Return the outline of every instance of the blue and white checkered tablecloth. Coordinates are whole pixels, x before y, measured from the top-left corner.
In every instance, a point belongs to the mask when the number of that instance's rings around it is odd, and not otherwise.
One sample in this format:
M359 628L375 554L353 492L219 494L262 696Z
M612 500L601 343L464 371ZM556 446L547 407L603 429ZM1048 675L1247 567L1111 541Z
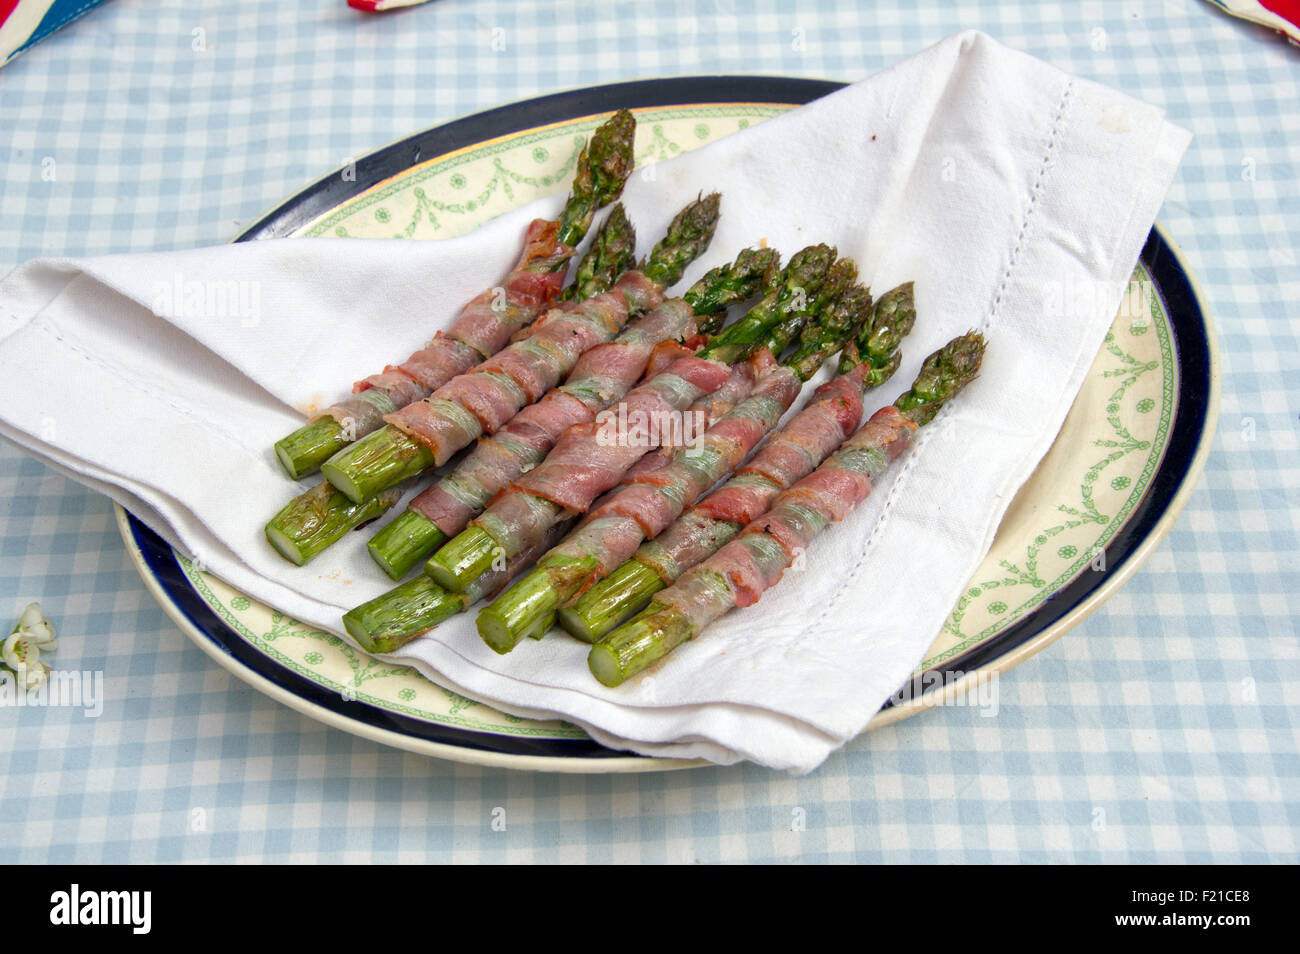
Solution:
M967 706L939 709L857 740L808 777L794 779L750 766L616 777L550 776L476 768L409 755L322 726L261 695L211 663L162 613L128 561L107 502L6 445L0 447L0 616L13 619L29 599L39 599L59 626L58 668L104 671L106 701L98 719L74 709L0 709L0 861L209 861L934 861L1295 862L1300 856L1300 567L1296 557L1300 493L1300 51L1197 0L1133 0L1099 3L930 2L870 5L664 0L655 4L442 0L386 16L361 16L337 0L294 3L112 0L0 71L0 272L32 256L165 249L219 243L325 170L411 132L467 113L557 89L656 75L743 71L856 80L963 28L975 27L1059 66L1158 104L1196 136L1160 217L1197 272L1219 328L1223 370L1222 416L1207 469L1175 530L1125 588L1071 634L1002 679L996 719ZM505 808L505 831L492 827L493 809Z

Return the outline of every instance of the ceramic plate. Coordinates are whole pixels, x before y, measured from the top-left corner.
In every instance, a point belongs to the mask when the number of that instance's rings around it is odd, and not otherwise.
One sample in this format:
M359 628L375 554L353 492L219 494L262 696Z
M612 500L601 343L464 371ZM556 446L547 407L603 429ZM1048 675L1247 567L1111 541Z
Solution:
M877 728L961 692L970 680L1008 669L1063 634L1118 588L1166 534L1203 464L1210 442L1218 381L1208 316L1176 249L1158 228L1152 231L1121 308L1054 446L1008 510L990 552L919 667L915 677L867 728ZM641 168L733 133L839 88L832 82L764 77L692 77L611 85L530 100L453 122L391 145L318 181L250 227L239 241L293 236L435 239L457 236L540 196L566 189L579 149L606 112L626 106L637 112L636 162ZM546 770L592 772L658 770L697 763L629 756L600 747L570 723L514 718L440 687L411 669L371 660L333 635L299 623L194 567L134 518L118 512L123 535L149 587L181 627L218 663L271 696L328 724L401 748L467 762Z

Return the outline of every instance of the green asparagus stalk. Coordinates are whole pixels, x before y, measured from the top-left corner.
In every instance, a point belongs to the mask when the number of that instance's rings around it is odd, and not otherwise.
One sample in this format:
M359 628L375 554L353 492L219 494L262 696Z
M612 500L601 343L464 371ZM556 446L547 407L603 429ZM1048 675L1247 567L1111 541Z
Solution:
M724 321L729 305L754 297L779 269L779 256L774 249L745 249L734 261L710 270L681 296L696 316L697 331ZM398 580L434 553L448 539L439 526L419 512L421 500L418 496L406 511L390 522L368 543L368 550L375 561L393 580ZM469 475L476 463L471 456L440 482L452 495L457 497L464 482L475 483ZM632 323L615 341L629 343L642 337L639 323ZM571 376L565 385L554 393L583 389L584 381Z
M619 277L634 266L636 233L621 202L616 202L594 236L590 247L578 265L573 282L568 286L563 297L566 301L581 302L601 294L612 288Z
M354 439L342 423L332 416L325 414L314 418L274 444L274 448L277 458L288 476L297 480L315 473L323 462Z
M348 611L343 617L344 628L362 648L375 654L392 652L499 589L521 568L536 558L537 554L560 538L571 524L572 520L562 520L550 530L539 545L518 555L504 567L492 569L475 580L465 592L458 593L445 590L424 573Z
M327 483L337 488L353 502L362 503L397 483L413 478L436 464L436 456L433 450L392 425L384 426L340 451L320 466Z
M806 470L788 473L780 464L768 468L762 458L765 450L737 475L682 516L656 539L643 542L634 556L558 612L558 621L569 633L586 642L594 642L646 606L654 596L691 567L723 547L743 529L744 520L729 520L720 515L737 507L737 498L746 503L743 514L765 511L777 494L816 466L834 447L821 447L817 453L807 446ZM872 347L842 351L839 380L856 382L859 393L878 386L892 375L901 358L900 345L913 326L915 316L910 283L886 294L874 305L871 316L853 338L872 341ZM810 377L829 354L820 324L809 326L788 363ZM846 399L830 382L767 446L772 447L786 433L798 433L802 418L816 419L819 399L828 402ZM873 323L881 315L881 329L873 333ZM784 480L773 479L778 472ZM906 298L905 309L899 298Z
M869 315L871 300L868 288L853 285L857 278L857 265L852 259L839 258L831 265L806 308L795 312L773 326L762 339L762 346L779 358L790 344L808 332L809 347L815 347L814 341L833 341L836 345L826 354L833 353L849 338L850 334ZM851 288L856 289L853 298L845 300L841 308L828 310L828 306L839 301ZM800 374L800 379L806 382L812 371L807 374ZM809 323L811 317L818 317L818 321Z
M430 467L444 462L432 448L393 425L386 425L332 457L322 465L322 472L330 482L355 502L360 502L401 480L413 477ZM691 259L706 248L712 236L719 213L720 196L714 193L690 204L674 218L663 241L656 245L643 269L643 273L657 284L662 281L676 282ZM481 432L481 425L469 410L451 402L442 402L440 413L456 415L462 432L476 436ZM514 347L528 347L527 342Z
M913 282L906 282L883 295L874 308L871 322L863 327L841 354L840 373L844 373L857 364L867 364L872 368L873 378L865 383L867 387L876 387L892 374L900 357L897 351L897 343L911 331L916 317ZM895 363L892 367L888 364L892 358Z
M864 287L852 286L857 271L851 260L841 259L830 268L820 294L808 304L813 313L799 352L803 372L792 366L794 386L785 389L782 400L759 392L739 404L704 433L698 447L681 447L664 469L656 471L651 484L632 482L613 495L575 534L541 558L535 567L499 596L478 616L479 633L498 652L515 646L522 634L535 629L603 576L633 556L648 529L637 517L648 510L666 525L741 462L770 429L774 429L803 382L871 316L871 296ZM751 432L747 445L735 437L737 421L759 421L760 429ZM814 347L820 347L820 360L812 360ZM646 502L647 493L656 501L653 507Z
M708 272L681 296L697 317L698 333L710 335L716 334L725 322L727 310L730 306L751 298L761 290L766 295L780 273L779 255L774 248L744 249L733 262L718 266Z
M422 574L349 611L342 617L345 630L365 651L372 653L389 653L466 608L469 594L451 593L439 586L430 578Z
M775 287L739 320L716 336L701 353L702 357L733 364L760 348L773 328L792 316L806 313L817 295L828 270L836 258L836 250L823 244L805 248L795 254L775 282Z
M747 603L776 583L793 559L791 549L803 549L836 517L823 498L828 494L840 497L835 509L857 506L892 459L886 450L934 418L940 408L976 376L985 349L982 336L972 333L959 337L928 357L913 387L892 406L877 412L866 425L815 471L779 495L767 514L749 524L733 541L683 575L630 622L616 629L590 649L588 666L600 682L613 688L661 659L680 644L699 635L713 621L743 600ZM859 491L833 490L851 483L832 479L835 471L870 478L856 483ZM735 574L745 572L743 592ZM818 488L818 493L804 493L804 486Z
M297 566L303 566L315 556L348 532L380 517L399 500L403 492L400 487L393 487L360 504L354 503L323 480L289 502L265 525L266 538L280 554Z
M536 256L523 270L555 272L567 268L573 249L580 243L589 228L597 209L618 198L633 166L634 117L623 109L596 129L580 154L571 191L556 227L556 249ZM359 428L354 419L349 427L329 412L316 417L276 443L274 451L289 476L297 480L316 472L327 459L374 428ZM574 300L593 293L587 290L601 278L593 264L581 282L576 282L563 294L566 299ZM400 405L390 397L372 397L366 402L383 401L386 410L396 410ZM456 337L454 324L449 335Z

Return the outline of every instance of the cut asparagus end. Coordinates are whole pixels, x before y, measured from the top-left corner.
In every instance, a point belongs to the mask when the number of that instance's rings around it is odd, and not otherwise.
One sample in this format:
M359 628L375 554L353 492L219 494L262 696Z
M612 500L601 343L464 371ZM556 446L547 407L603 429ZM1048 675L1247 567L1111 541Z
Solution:
M647 609L628 623L612 632L593 646L588 658L590 670L602 684L613 688L642 671L666 655L691 636L689 624L677 609L652 602Z
M498 653L508 652L526 635L536 632L539 637L549 629L560 599L548 573L542 569L536 569L520 579L485 608L479 615L479 630L485 641Z
M495 652L502 655L509 653L515 646L517 642L505 619L489 609L485 609L479 612L476 622L477 630L483 641Z
M343 617L345 629L359 645L368 652L381 653L392 652L466 608L466 598L460 594L449 593L428 577L421 575L347 612Z
M297 566L303 566L310 558L290 536L269 523L265 529L266 537L273 547L287 560Z
M434 452L396 427L385 425L331 457L321 467L322 473L330 483L355 503L361 503L403 480L414 477L435 464Z
M268 540L279 553L295 565L301 566L342 537L349 531L377 518L387 511L400 497L400 492L388 491L360 504L354 503L324 480L292 500L266 524L265 533Z
M437 525L417 512L408 509L384 527L367 544L368 551L375 562L389 577L396 581L400 580L412 569L436 551L447 538Z
M667 654L673 647L665 639L664 623L676 612L653 602L643 613L592 646L588 658L589 669L602 684L613 688L642 671Z
M461 593L476 579L489 569L497 558L502 556L501 547L487 532L478 527L470 526L450 541L426 563L425 572L442 586L454 592Z
M329 457L346 447L349 442L341 425L332 417L326 415L314 419L274 444L276 456L290 478L297 480L316 472Z
M574 604L561 608L557 614L560 625L568 632L581 641L593 643L615 628L620 623L646 606L656 592L664 588L665 583L658 573L647 565L636 560L629 560L585 593Z

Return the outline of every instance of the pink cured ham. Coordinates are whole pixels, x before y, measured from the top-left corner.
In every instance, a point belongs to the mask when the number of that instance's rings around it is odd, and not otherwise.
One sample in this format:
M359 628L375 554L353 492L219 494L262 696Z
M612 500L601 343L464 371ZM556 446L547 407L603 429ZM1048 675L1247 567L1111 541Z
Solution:
M332 417L358 438L382 426L384 416L421 399L505 346L513 333L539 316L562 289L567 269L565 265L575 250L557 241L559 222L537 219L527 227L521 258L500 287L483 292L464 307L449 329L442 331L403 362L356 382L351 396L327 408L321 415Z
M484 358L504 348L514 333L537 318L556 297L564 283L566 269L562 266L573 254L574 250L558 241L559 222L537 219L530 223L525 235L525 244L520 260L500 286L486 291L473 300L454 321L446 334L471 346Z
M697 401L690 410L690 414L702 416L705 427L710 427L752 393L757 382L777 365L768 349L762 349L749 359L733 365L730 376L721 388ZM644 456L629 471L625 478L626 483L638 480L666 466L673 458L677 448L673 445L666 445Z
M861 386L855 374L835 378L819 387L806 407L766 443L750 462L737 470L738 475L765 478L761 480L732 480L703 500L697 507L708 517L744 525L755 519L768 509L775 494L809 473L852 434L862 415Z
M586 510L601 493L617 484L627 467L647 450L639 442L609 440L608 429L595 421L570 428L543 462L521 477L472 523L490 534L509 556L532 544L544 519L538 521L539 514L549 512L551 520ZM702 395L721 386L730 374L728 365L695 357L679 358L668 370L632 390L623 401L628 421L636 417L680 413Z
M634 319L615 341L595 346L581 356L565 384L545 395L541 401L524 408L491 438L482 438L476 448L449 474L415 498L409 507L437 525L448 538L460 532L496 495L545 458L561 435L571 426L593 421L598 412L620 400L640 377L657 342L689 333L694 327L694 314L682 299L672 299Z
M593 508L579 530L539 561L539 567L570 567L579 564L590 569L584 581L578 582L576 592L565 592L564 599L576 598L581 591L634 555L640 544L664 531L712 486L736 468L777 424L801 391L802 382L791 369L775 366L763 377L751 395L739 403L699 437L697 446L680 448L667 465L651 473L627 479L623 486Z
M572 512L584 512L599 494L617 484L627 470L648 448L639 442L602 439L601 430L595 423L568 431L543 464L522 477L516 486L523 492L543 497ZM624 401L627 420L656 420L687 409L700 396L720 387L730 374L730 368L718 362L694 357L679 358L669 369L629 393Z
M440 332L422 349L414 353L394 371L419 384L426 393L431 392L457 375L465 372L481 359L479 352L469 345L447 334ZM382 376L373 376L358 383L354 390L362 391L369 387L379 387Z
M437 525L448 538L457 534L505 487L527 468L544 459L560 435L570 426L590 420L592 412L580 401L557 388L544 401L526 408L493 437L481 438L475 449L448 474L412 500L409 507Z
M852 434L862 415L861 376L856 370L820 385L806 406L766 442L756 455L721 487L702 499L662 533L639 547L634 558L652 568L670 585L686 570L708 557L732 539L742 527L766 513L778 493L811 472Z
M647 380L668 368L675 360L695 353L696 349L674 340L675 341L663 341L657 344L652 351L645 370L645 376Z
M916 425L893 406L880 409L822 465L777 496L770 511L746 526L740 534L707 559L683 574L676 582L656 596L656 605L672 608L687 619L687 632L697 633L729 608L753 605L765 590L778 583L784 571L828 524L840 520L869 495L874 480L909 446Z
M382 426L384 415L425 397L429 392L423 385L390 366L383 374L370 376L368 388L328 408L320 415L333 417L348 433L349 439L359 438ZM458 345L472 361L477 359L477 353L463 345Z
M584 352L615 337L631 315L655 308L663 301L659 288L639 272L628 272L607 292L580 303L567 303L539 319L529 337L512 344L501 353L448 382L423 401L411 404L385 416L384 420L433 450L438 467L480 435L495 433L526 406L559 383L562 377L573 369Z

